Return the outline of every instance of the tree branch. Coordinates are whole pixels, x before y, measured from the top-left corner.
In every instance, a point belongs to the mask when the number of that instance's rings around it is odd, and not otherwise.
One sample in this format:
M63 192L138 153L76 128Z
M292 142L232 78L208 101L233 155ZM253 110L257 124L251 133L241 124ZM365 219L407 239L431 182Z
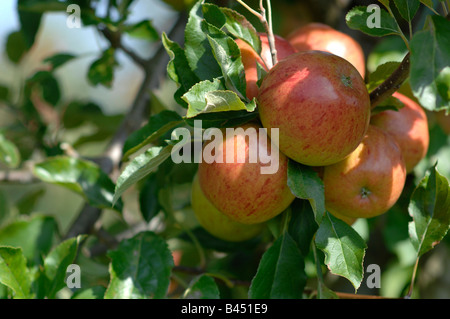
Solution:
M386 80L370 93L371 108L377 107L377 105L397 91L403 83L409 76L410 66L410 53L407 53L399 66Z

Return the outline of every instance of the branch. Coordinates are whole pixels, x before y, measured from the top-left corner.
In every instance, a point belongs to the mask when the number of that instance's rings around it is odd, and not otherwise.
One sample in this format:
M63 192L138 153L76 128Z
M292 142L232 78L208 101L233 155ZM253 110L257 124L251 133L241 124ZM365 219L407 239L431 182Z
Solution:
M35 183L42 182L34 176L29 170L14 170L12 171L0 171L0 182L5 183L3 182L10 183L17 183L24 184Z
M407 53L403 60L399 66L386 80L370 93L371 108L373 109L375 107L384 100L390 96L400 88L404 81L408 78L410 69L410 53Z

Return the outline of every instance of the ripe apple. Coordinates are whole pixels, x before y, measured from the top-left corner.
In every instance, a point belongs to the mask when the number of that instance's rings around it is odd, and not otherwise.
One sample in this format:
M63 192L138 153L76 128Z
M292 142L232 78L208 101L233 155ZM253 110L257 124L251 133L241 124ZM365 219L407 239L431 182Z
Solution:
M411 172L414 168L425 156L427 152L429 144L429 137L428 122L426 114L422 108L415 102L401 93L396 92L392 95L404 103L404 107L396 111L390 110L384 111L371 117L371 123L389 133L395 138L401 149L405 162L407 172Z
M341 162L325 167L323 179L325 191L325 201L327 210L337 217L346 221L358 218L368 218L380 215L388 211L395 203L401 195L406 180L406 168L400 148L394 138L380 128L370 125L366 135L357 149Z
M221 239L234 242L243 241L254 237L260 233L264 226L264 223L248 225L237 222L231 219L221 212L207 199L202 190L199 183L198 176L196 175L193 181L191 195L191 200L192 208L199 223L204 229L214 236Z
M356 149L366 133L370 119L370 99L364 81L356 69L347 61L335 55L321 51L304 51L293 54L281 61L271 69L262 82L257 100L261 122L266 129L279 128L279 150L288 157L300 163L312 166L324 166L339 162Z
M259 80L258 75L257 62L267 71L272 67L272 57L267 35L259 32L261 43L261 52L259 56L248 43L240 39L236 39L235 41L238 45L241 51L241 56L244 67L247 85L246 90L246 94L249 99L253 99L257 95L259 88L256 82ZM277 59L281 60L295 52L295 50L287 40L275 34L275 47L277 50Z
M439 125L447 135L450 135L450 114L448 115L446 115L445 111L441 111L436 113L436 120Z
M318 50L332 53L345 59L351 63L358 70L363 78L365 75L365 58L364 53L359 43L350 36L327 25L320 23L310 23L297 29L296 29L289 34L286 38L293 46L298 51Z
M223 139L219 141L215 149L214 160L211 164L203 160L199 165L198 171L199 183L205 195L218 210L237 222L248 224L260 223L268 220L279 214L289 206L294 199L294 196L287 185L287 172L288 158L272 145L268 136L263 137L260 131L261 125L254 123L248 123L241 126L242 130L232 135L223 134ZM250 160L250 152L256 149L271 155L277 159L277 169L271 174L262 174L261 169L269 165L263 162L261 155L257 157L256 161ZM234 158L226 162L227 150L234 147ZM241 150L243 160L239 160L238 154ZM212 140L204 144L204 150Z

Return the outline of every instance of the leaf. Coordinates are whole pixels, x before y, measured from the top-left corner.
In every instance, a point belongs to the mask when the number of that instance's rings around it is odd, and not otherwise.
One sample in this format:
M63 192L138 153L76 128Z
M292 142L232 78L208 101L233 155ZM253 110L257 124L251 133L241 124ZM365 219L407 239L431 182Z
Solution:
M30 49L33 45L35 41L36 36L39 30L41 20L42 16L42 13L29 11L23 9L37 2L34 0L17 0L19 20L21 25L21 30L23 33L25 42L27 49Z
M365 242L353 228L344 222L327 212L323 218L315 237L315 245L325 253L325 263L332 273L347 278L352 284L356 291L360 285L364 275L363 262L365 251L367 247Z
M25 299L30 298L31 278L31 274L27 267L27 261L20 248L17 248L0 246L0 283L10 288L14 293L14 298L19 299Z
M44 62L48 63L52 65L52 70L54 70L65 64L70 61L76 58L76 56L68 53L59 53L44 59Z
M287 183L292 193L298 198L305 199L309 201L314 212L316 222L320 224L321 221L326 210L325 207L325 199L323 182L319 177L316 171L314 171L311 167L289 160L287 173L288 175L288 179Z
M450 34L450 22L442 17L433 15L429 19L429 28L415 33L410 43L411 51L411 55L410 84L414 95L422 106L431 111L436 111L442 109L450 110L450 39L447 34Z
M0 190L0 227L1 227L4 221L7 220L10 210L8 197L7 196L4 191Z
M25 37L22 31L14 31L9 34L6 41L6 53L10 61L16 64L18 64L21 60L28 50L28 49Z
M122 207L122 202L117 202L113 208L114 184L108 176L101 170L99 166L90 161L64 156L59 156L50 158L34 165L33 170L34 175L45 182L62 186L83 196L90 205L100 208L114 209L121 213Z
M400 14L406 21L411 22L418 10L420 5L420 1L418 0L394 0L394 2Z
M8 101L10 97L10 91L8 87L1 85L0 86L0 101Z
M434 5L432 0L420 0L420 2L429 8L434 10Z
M118 178L116 183L114 197L112 202L115 203L123 193L126 190L138 181L145 177L156 169L161 164L171 156L173 145L169 145L164 147L152 147L132 160L124 169Z
M26 91L27 97L31 97L33 89L37 88L41 91L41 95L44 100L53 106L57 105L61 98L61 91L59 83L55 77L51 72L47 71L38 71L26 81Z
M207 275L201 275L194 278L191 282L187 290L186 289L187 294L183 297L186 299L220 299L220 293L216 283L213 278Z
M377 69L373 72L368 75L368 79L367 88L369 92L373 91L376 88L381 84L397 69L400 64L400 62L396 62L392 61L393 62L387 62L377 66Z
M369 35L379 37L394 34L399 35L399 27L395 19L384 9L380 9L380 17L379 21L380 23L379 27L370 28L368 22L371 17L372 13L369 9L369 13L366 6L356 6L349 11L345 17L347 25L352 29L361 31Z
M108 88L111 88L114 80L114 69L118 64L115 58L115 51L112 47L103 52L100 58L96 60L90 65L87 76L90 84L96 86L100 84Z
M85 289L76 291L71 298L72 299L103 299L104 293L105 295L106 288L102 286L95 286Z
M124 31L130 36L134 38L140 39L148 41L155 41L159 40L159 36L158 32L155 28L150 20L144 20L132 25L128 25L124 27Z
M240 49L234 40L219 29L203 20L202 27L207 34L207 38L213 50L214 56L218 62L225 80L225 84L226 88L235 92L241 98L245 98L246 94L246 84L244 67L242 63Z
M294 240L291 237L288 232L284 232L262 256L257 272L251 283L249 291L249 298L254 299L301 299L306 282L306 274L304 270L304 260L302 255Z
M4 245L21 248L25 257L30 265L38 265L42 263L42 256L48 253L52 246L54 236L57 230L57 225L55 220L53 217L40 215L36 215L31 218L17 220L6 226L0 229L0 245Z
M289 223L288 231L293 240L296 242L303 256L306 257L310 250L310 246L313 238L318 228L318 224L316 222L314 217L314 213L309 202L305 200L296 199L291 205L291 217Z
M105 295L105 299L135 299L150 298L159 299L164 297L167 291L170 281L170 276L173 265L172 253L168 248L167 244L162 238L151 232L142 232L132 238L124 240L120 243L118 249L109 252L108 254L111 259L110 268L110 274L111 278Z
M210 80L222 76L221 68L215 58L210 44L202 28L203 14L202 15L201 1L198 1L192 8L189 14L189 18L185 30L185 51L186 57L191 69L200 80Z
M21 158L20 153L17 147L14 143L9 140L0 132L0 162L5 164L6 165L10 168L14 168L18 167L21 161Z
M139 194L139 203L140 209L142 216L147 223L160 211L161 207L158 200L158 195L159 187L158 181L157 174L151 174L146 180L144 185Z
M161 112L150 117L148 123L142 127L131 134L127 139L124 145L123 150L123 161L126 161L131 154L137 151L144 146L152 143L167 132L183 123L183 119L176 112L165 110Z
M212 113L230 111L246 110L250 112L254 111L256 107L256 103L253 102L246 105L238 96L235 92L224 90L222 83L217 78L212 82L207 80L200 82L195 85L185 94L181 98L188 103L188 110L186 116L188 119L204 113Z
M79 245L85 236L77 236L79 237L67 239L54 248L52 250L44 259L44 270L46 281L46 296L51 299L55 298L56 293L66 285L65 280L68 266L73 263L77 254Z
M411 240L417 252L418 258L430 250L442 240L450 228L450 190L449 181L443 176L439 174L434 166L421 181L412 194L408 209L410 216L414 219L409 224L409 232Z

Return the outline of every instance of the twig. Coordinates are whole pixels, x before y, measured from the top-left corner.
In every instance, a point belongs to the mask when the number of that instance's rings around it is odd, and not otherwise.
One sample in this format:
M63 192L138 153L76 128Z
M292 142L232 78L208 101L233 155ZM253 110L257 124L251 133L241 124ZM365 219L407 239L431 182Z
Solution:
M4 182L9 183L20 183L27 184L37 182L42 182L34 176L29 170L13 170L11 171L0 171L0 180L3 184Z
M397 69L382 83L370 93L370 97L371 105L372 109L400 88L404 81L408 78L410 69L410 52L406 55Z

